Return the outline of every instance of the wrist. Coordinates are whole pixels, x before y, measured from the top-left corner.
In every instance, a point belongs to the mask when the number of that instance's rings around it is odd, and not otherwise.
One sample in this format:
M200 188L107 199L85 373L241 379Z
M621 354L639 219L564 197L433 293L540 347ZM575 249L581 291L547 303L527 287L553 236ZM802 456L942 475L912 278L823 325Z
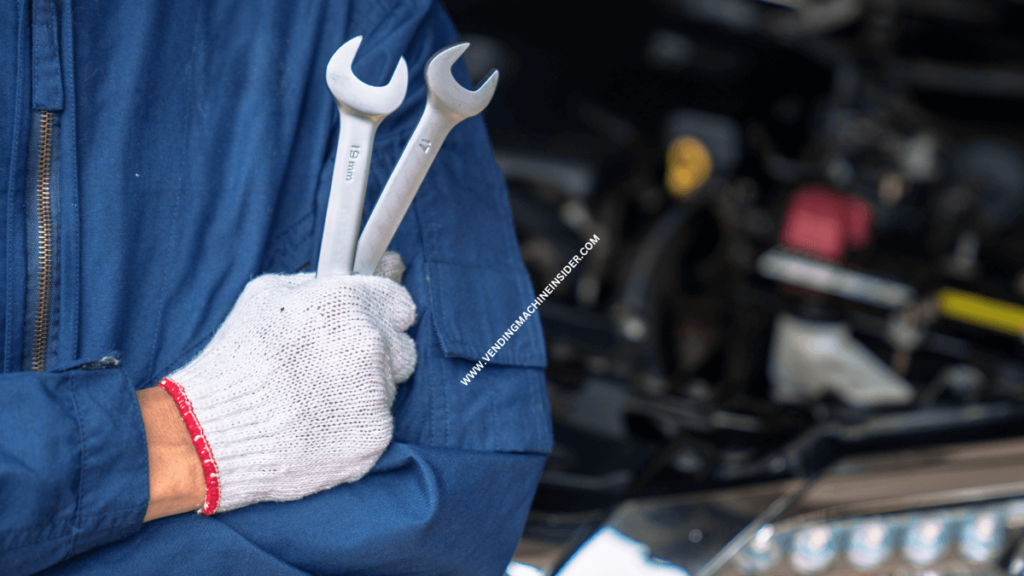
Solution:
M160 387L138 390L137 395L145 429L149 462L150 499L144 521L196 510L202 506L206 495L206 486L199 457L178 408L170 395Z

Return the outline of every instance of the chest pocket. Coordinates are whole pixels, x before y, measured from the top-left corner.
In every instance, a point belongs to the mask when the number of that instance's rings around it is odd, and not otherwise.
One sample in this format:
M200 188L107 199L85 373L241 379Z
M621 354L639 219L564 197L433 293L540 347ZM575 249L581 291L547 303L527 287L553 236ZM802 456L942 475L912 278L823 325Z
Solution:
M405 281L417 304L420 317L415 334L420 358L415 376L396 404L395 439L438 446L487 451L547 453L551 445L551 427L544 373L546 358L540 315L526 312L535 297L518 249L506 189L483 133L482 123L470 120L457 127L441 150L393 242L410 266ZM398 146L393 150L382 151L382 163L393 164L401 150Z

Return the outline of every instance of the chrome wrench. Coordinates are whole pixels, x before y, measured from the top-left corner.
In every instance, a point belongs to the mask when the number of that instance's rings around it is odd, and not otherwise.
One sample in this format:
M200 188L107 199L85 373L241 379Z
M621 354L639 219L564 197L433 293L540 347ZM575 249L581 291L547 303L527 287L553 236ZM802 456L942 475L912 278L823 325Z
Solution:
M414 132L395 167L358 241L353 269L358 274L372 274L394 235L448 133L460 122L481 112L490 103L496 88L499 75L495 69L475 91L465 90L452 76L451 67L469 46L469 43L459 43L445 48L434 54L428 62L424 73L428 96L425 110Z
M351 274L360 224L375 132L382 120L399 106L405 97L408 81L408 70L404 57L400 59L389 83L381 87L371 86L360 81L352 71L352 63L363 38L359 35L340 47L329 61L326 74L327 84L336 101L340 117L338 144L317 271L317 276Z

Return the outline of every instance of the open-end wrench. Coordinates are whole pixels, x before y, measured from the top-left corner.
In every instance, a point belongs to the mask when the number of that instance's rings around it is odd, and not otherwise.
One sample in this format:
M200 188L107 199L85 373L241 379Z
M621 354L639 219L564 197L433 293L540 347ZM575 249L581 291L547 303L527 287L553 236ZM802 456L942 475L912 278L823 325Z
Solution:
M405 96L408 80L408 69L404 58L400 58L392 77L387 86L375 87L364 83L355 76L351 66L362 40L358 35L340 47L329 61L326 74L327 84L336 101L340 116L340 127L337 150L317 271L317 276L351 274L360 224L375 132L381 121L401 104Z
M448 133L458 123L481 112L490 103L496 88L499 75L495 69L476 91L465 90L453 77L451 67L469 46L469 43L459 43L443 49L433 55L426 65L425 76L428 95L425 111L386 185L358 241L353 270L359 274L372 274L396 231Z

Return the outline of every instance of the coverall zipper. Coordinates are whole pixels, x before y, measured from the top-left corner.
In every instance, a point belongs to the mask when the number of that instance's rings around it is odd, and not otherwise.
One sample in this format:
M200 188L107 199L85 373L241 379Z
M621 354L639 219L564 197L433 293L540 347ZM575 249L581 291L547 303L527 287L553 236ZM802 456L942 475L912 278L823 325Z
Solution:
M55 124L55 113L42 110L39 114L35 182L35 213L37 221L37 252L35 302L32 337L31 370L44 371L46 366L47 346L49 339L51 295L53 278L54 232L51 202L51 181L54 156L53 152Z

